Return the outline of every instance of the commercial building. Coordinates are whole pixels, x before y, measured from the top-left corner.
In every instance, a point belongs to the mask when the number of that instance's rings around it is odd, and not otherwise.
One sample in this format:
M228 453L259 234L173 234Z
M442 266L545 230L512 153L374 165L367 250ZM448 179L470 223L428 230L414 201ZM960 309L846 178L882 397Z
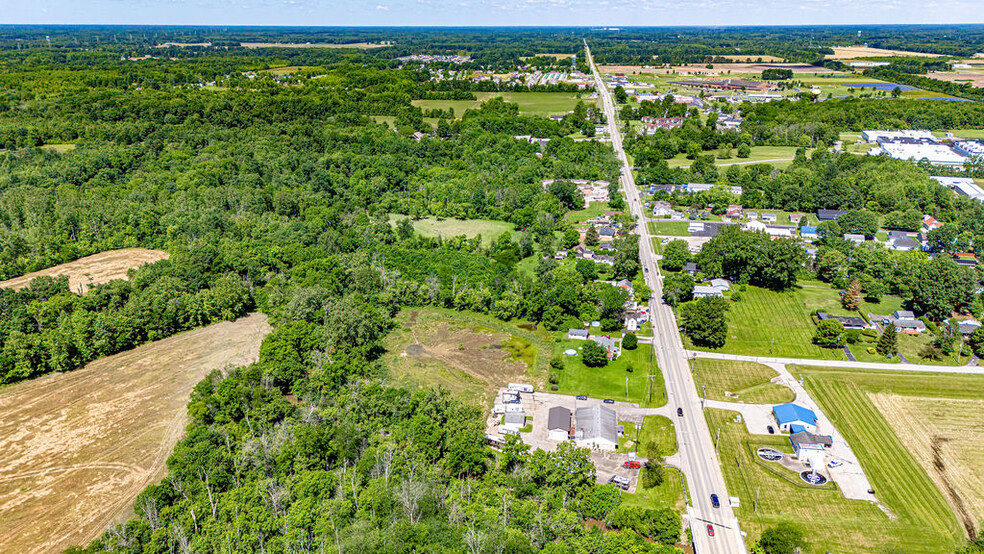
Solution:
M674 85L692 88L698 88L712 90L725 90L744 91L765 92L777 89L777 85L767 82L736 79L727 79L723 80L687 80L670 82Z
M872 148L867 154L872 155L879 155L884 154L895 159L917 162L926 161L934 165L961 166L967 161L967 157L947 146L939 144L916 144L895 142L891 143L886 142L878 148Z
M925 130L903 130L899 131L877 130L864 130L861 135L862 140L871 143L882 143L903 142L933 144L939 144L942 142L931 131Z
M959 153L970 158L984 161L984 143L973 141L961 141L954 143L954 150Z
M791 403L774 406L772 412L781 431L794 433L801 431L807 431L814 434L817 430L817 418L814 412L807 408Z
M559 406L554 406L549 409L548 414L548 422L547 426L549 439L557 441L565 441L569 439L571 429L572 415L569 409Z
M578 446L594 449L614 451L618 446L618 424L615 410L602 405L596 405L588 407L578 408L576 413L573 439Z

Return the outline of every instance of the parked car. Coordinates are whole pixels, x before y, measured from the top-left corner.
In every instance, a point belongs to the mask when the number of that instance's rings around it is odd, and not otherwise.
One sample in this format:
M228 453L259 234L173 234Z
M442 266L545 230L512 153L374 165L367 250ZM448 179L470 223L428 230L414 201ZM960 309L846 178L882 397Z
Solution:
M718 495L714 494L711 494L710 496L713 508L719 508L720 504Z
M772 425L768 425L767 428L768 433L770 434L774 434L775 432L775 430L773 426Z
M612 399L605 399L602 401L606 404L614 404L615 401Z
M638 469L642 467L642 463L636 460L630 460L623 463L623 467L633 469Z
M624 490L628 490L630 483L628 479L618 476L612 476L608 482L614 484Z
M576 398L578 400L587 400L587 396L585 395L577 395Z
M713 525L711 524L707 524L707 532L710 537L712 537L714 536L714 532Z
M683 411L681 407L678 407L677 410L677 415L680 417L684 416L683 415Z

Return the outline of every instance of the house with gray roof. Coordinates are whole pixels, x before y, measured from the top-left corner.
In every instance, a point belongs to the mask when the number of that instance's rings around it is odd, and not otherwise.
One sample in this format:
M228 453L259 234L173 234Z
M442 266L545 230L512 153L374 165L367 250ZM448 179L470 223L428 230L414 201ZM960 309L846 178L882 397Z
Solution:
M577 409L574 428L574 441L579 446L593 449L614 451L618 446L618 426L616 412L612 409L600 404Z
M549 409L548 414L548 425L547 423L548 436L551 440L560 441L564 441L568 440L571 432L572 415L570 409L560 406L554 406Z

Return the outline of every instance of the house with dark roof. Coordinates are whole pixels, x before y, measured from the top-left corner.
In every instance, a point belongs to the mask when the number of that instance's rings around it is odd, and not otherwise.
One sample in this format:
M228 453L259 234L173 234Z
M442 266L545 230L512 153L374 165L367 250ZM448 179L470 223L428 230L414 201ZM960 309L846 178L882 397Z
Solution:
M551 440L560 441L564 441L568 440L571 432L572 414L570 410L561 406L552 406L548 412L548 422L547 424L548 436Z
M579 329L571 328L568 332L567 338L574 340L587 340L589 336L588 330L584 329Z
M863 318L855 316L833 316L825 312L818 312L817 315L818 319L822 321L831 319L840 322L845 329L856 329L861 330L870 328L870 324Z
M817 218L820 222L829 221L836 221L842 216L847 214L847 211L842 210L830 209L818 209L816 213Z
M807 431L803 430L791 434L789 438L790 442L798 460L808 463L814 469L821 469L825 466L826 456L826 449L832 447L832 437L825 435L817 435Z
M693 276L700 272L700 268L695 262L691 262L684 265L682 271L688 273Z

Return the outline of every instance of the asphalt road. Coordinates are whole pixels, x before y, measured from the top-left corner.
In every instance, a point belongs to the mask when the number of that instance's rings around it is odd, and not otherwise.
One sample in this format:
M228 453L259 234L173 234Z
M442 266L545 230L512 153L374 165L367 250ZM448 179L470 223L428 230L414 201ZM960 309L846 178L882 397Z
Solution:
M677 440L680 446L680 468L686 475L690 500L688 512L696 550L699 554L734 554L747 552L737 521L728 502L728 496L715 448L715 444L702 413L701 403L694 384L672 309L662 302L662 282L639 193L624 151L613 99L595 65L589 48L585 42L586 51L607 120L613 148L622 165L621 184L625 192L630 210L640 223L636 230L640 238L640 258L645 271L646 281L654 293L649 307L653 325L657 359L666 381L669 407L683 409L683 417L676 417ZM720 508L713 508L710 497L712 493L720 497ZM708 535L707 524L713 525L714 537Z

